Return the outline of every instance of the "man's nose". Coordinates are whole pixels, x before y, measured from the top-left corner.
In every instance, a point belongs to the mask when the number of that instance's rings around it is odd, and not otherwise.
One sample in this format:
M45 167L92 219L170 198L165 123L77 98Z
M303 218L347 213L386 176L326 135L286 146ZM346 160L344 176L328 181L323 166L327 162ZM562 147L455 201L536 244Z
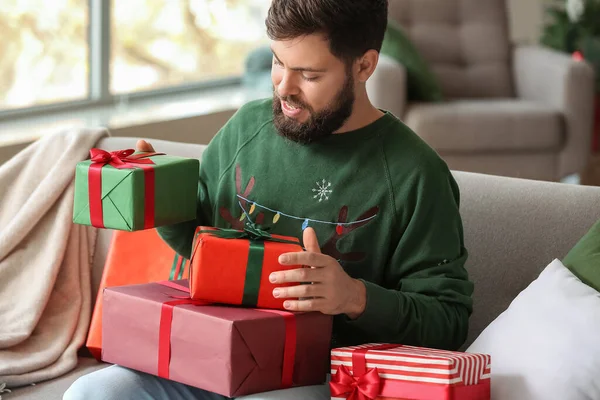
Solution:
M299 87L295 84L294 79L289 73L286 72L277 86L277 92L279 96L283 98L296 95L299 93Z

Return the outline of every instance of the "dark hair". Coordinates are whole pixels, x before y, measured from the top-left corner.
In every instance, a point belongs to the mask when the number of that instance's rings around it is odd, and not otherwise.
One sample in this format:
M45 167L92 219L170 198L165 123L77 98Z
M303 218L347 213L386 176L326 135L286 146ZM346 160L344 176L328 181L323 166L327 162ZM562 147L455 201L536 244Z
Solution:
M355 60L369 50L380 51L387 25L388 11L388 0L273 0L266 20L267 34L271 40L287 40L310 34L323 34L328 40L331 53L338 58L348 63Z

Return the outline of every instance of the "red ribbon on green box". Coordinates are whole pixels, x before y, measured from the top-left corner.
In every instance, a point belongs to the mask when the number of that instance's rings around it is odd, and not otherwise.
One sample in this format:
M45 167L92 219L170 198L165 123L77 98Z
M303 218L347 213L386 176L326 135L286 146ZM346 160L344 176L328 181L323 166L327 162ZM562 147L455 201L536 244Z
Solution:
M135 150L131 149L121 150L110 152L100 149L94 148L90 150L91 162L88 176L89 192L90 218L92 226L99 228L104 228L102 201L102 169L106 164L118 169L130 169L141 168L144 172L144 189L145 193L144 220L144 229L149 229L154 227L155 215L155 183L154 162L149 157L159 155L164 155L164 153L144 153L134 154Z

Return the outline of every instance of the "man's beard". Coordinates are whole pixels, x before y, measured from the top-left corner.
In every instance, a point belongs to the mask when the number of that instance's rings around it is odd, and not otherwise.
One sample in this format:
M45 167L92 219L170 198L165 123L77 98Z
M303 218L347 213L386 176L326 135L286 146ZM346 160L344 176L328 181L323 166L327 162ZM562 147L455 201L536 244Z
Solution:
M349 74L343 86L330 104L323 111L316 112L308 105L297 99L292 96L280 97L274 90L273 99L273 103L274 123L277 130L280 135L295 142L303 144L308 144L331 135L336 131L341 128L352 113L353 107L355 101L354 90L354 81L353 76ZM309 112L310 116L306 122L300 122L288 117L283 114L281 100L285 101L296 107L300 107Z

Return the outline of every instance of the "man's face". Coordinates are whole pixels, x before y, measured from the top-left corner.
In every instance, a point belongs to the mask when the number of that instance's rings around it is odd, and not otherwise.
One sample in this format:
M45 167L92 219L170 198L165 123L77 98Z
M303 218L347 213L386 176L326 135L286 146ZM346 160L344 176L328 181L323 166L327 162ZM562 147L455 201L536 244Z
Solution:
M330 53L328 42L320 35L309 35L303 37L282 41L274 41L271 46L274 53L272 71L272 79L274 87L273 103L274 121L276 128L282 136L300 143L308 143L332 134L341 128L352 112L355 98L353 77L346 64Z

